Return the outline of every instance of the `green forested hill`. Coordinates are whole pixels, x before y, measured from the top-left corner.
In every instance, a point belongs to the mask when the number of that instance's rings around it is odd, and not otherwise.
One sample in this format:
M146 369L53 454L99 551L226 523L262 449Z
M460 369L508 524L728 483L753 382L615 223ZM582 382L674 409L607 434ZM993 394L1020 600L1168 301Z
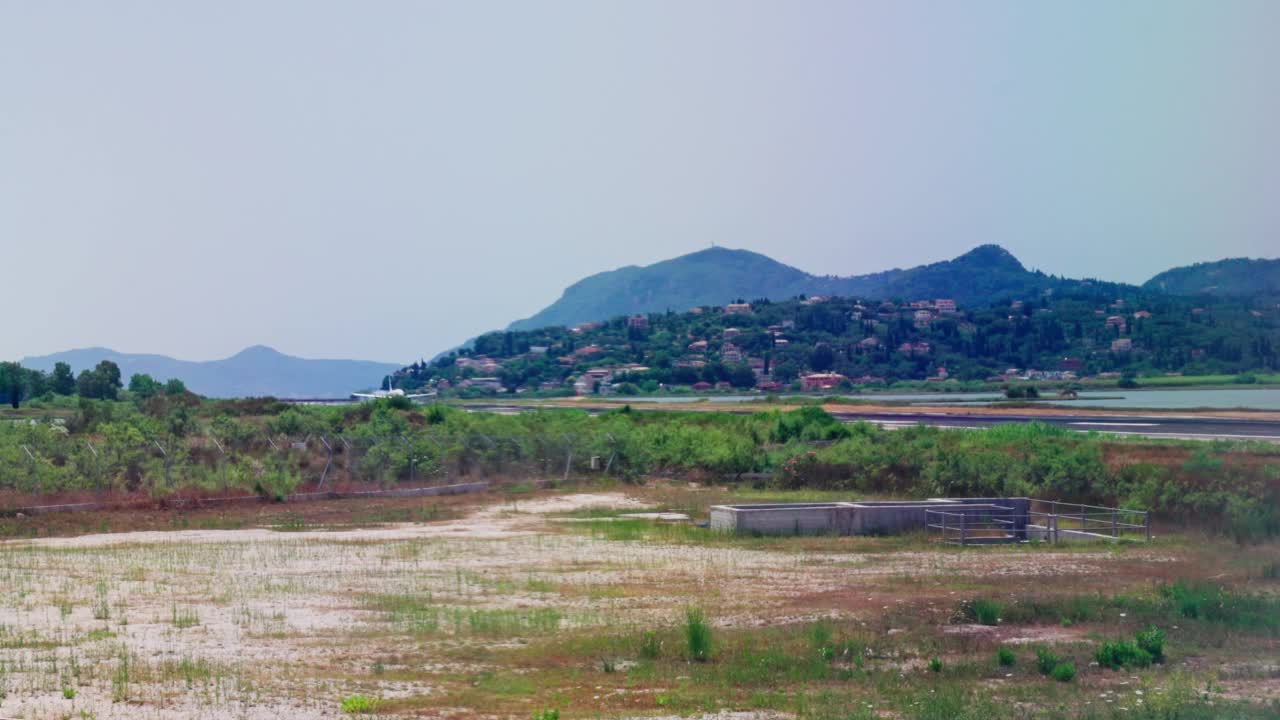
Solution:
M1212 262L1202 263L1170 269L1157 275L1143 285L1144 289L1182 295L1241 296L1261 296L1274 299L1280 297L1280 259L1259 259L1235 258Z
M715 247L643 267L631 266L590 276L568 287L558 301L531 317L511 324L511 330L526 330L553 325L569 325L640 312L682 311L696 306L729 302L736 298L787 297L812 290L811 286L818 278L754 252Z
M680 312L702 305L720 305L738 299L782 299L802 294L854 296L875 299L930 297L948 297L965 304L986 303L1077 283L1026 270L1016 258L998 245L983 245L952 260L906 269L896 269L854 277L816 276L778 262L758 253L716 247L643 267L632 266L587 277L566 289L560 300L529 318L511 324L510 330L528 330L553 325L569 326L626 314L673 311Z
M749 314L731 314L719 305L682 313L653 313L630 321L624 316L573 331L562 326L492 333L477 338L472 348L401 370L396 387L468 386L510 390L563 389L592 369L610 369L608 382L643 390L721 382L740 388L792 383L807 373L831 371L863 384L939 378L982 380L1014 368L1038 371L1063 380L1065 371L1080 377L1106 372L1144 374L1273 372L1280 364L1280 311L1274 306L1236 298L1192 298L1149 292L1129 286L1050 280L1052 286L1011 301L958 306L953 311L935 295L896 302L835 297L818 300L754 301ZM913 307L909 300L925 300L930 307Z

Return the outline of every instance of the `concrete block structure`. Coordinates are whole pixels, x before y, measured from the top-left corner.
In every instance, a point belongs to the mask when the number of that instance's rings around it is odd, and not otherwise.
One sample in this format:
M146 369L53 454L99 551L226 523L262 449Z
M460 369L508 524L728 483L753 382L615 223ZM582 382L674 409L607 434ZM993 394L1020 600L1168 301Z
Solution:
M710 528L729 532L767 534L839 534L843 536L868 536L872 534L892 534L909 532L928 527L927 510L943 510L969 515L1014 514L1020 510L1025 514L1029 501L1025 498L967 498L963 500L948 498L932 498L932 500L904 500L852 502L799 502L774 505L715 505L710 510Z
M991 498L936 498L914 501L906 500L712 506L710 514L710 528L721 531L754 534L782 535L789 534L883 535L927 530L946 541L963 545L1042 540L1057 542L1061 540L1114 540L1125 534L1150 535L1150 518L1147 512L1037 500L1025 497L995 497Z
M971 516L998 514L1014 514L1021 510L1024 517L1029 501L1025 498L983 498L979 499L931 499L919 501L876 501L712 506L710 514L710 527L718 530L757 534L827 534L850 535L893 534L925 529L928 524L927 511L939 509Z

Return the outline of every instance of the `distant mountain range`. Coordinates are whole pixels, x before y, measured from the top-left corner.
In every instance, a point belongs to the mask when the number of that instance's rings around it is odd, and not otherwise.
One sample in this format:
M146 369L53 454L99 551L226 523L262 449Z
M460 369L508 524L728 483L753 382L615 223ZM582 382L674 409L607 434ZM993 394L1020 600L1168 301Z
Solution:
M754 252L716 247L642 267L631 266L590 276L568 287L559 300L531 317L511 323L510 331L603 320L622 315L687 310L692 307L763 298L780 300L802 295L834 295L878 299L950 298L963 305L980 305L1088 284L1114 286L1116 290L1133 290L1136 286L1092 280L1072 280L1026 269L1009 251L997 245L982 245L952 260L914 267L848 277L813 275ZM1236 259L1177 268L1161 273L1144 285L1143 289L1174 294L1280 295L1280 260Z
M50 372L57 362L67 362L76 373L93 367L102 360L109 360L119 365L125 383L135 373L147 374L158 380L180 378L192 392L216 398L270 396L285 398L323 398L346 397L355 390L377 387L385 377L400 368L398 364L351 360L307 359L286 355L266 346L252 346L228 358L201 362L180 360L162 355L121 353L107 348L78 349L44 356L24 358L20 363L25 367Z
M631 266L589 276L567 288L560 299L531 317L511 323L508 330L519 331L605 320L619 316L670 311L683 312L693 307L764 298L778 301L802 295L849 296L870 299L952 299L964 306L978 307L1001 301L1039 295L1048 290L1071 291L1085 286L1122 293L1140 289L1136 286L1092 280L1072 280L1026 269L1012 254L998 245L982 245L949 261L849 277L813 275L755 252L715 247L643 267ZM274 396L283 398L344 397L352 391L377 386L383 377L400 369L397 364L349 360L315 360L292 357L263 346L254 346L221 361L191 362L160 355L126 354L103 348L88 348L21 360L25 367L50 371L56 362L68 362L77 373L107 358L118 364L126 381L133 373L146 373L159 380L180 377L193 392L212 397ZM1280 260L1231 259L1176 268L1160 273L1141 286L1141 290L1179 295L1244 296L1280 301Z
M848 277L812 275L754 252L715 247L644 267L632 266L592 275L568 287L560 299L532 317L512 323L511 330L524 330L553 325L569 325L627 314L687 310L693 306L718 305L737 299L766 298L780 300L803 294L853 296L873 299L895 297L949 297L963 304L983 303L1036 292L1062 282L1042 273L1029 271L1008 251L996 245L982 245L954 259L908 269L894 269L871 274Z

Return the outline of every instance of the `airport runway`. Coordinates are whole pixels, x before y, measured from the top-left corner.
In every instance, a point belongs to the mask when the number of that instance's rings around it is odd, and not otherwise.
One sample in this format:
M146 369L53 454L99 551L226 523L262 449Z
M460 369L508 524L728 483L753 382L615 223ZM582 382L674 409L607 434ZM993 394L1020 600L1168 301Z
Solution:
M1036 422L1063 427L1076 432L1096 432L1118 435L1173 439L1216 440L1249 440L1280 443L1280 421L1259 419L1205 417L1192 414L1116 414L1044 415L1020 414L1015 411L997 414L940 413L905 409L901 412L866 412L853 409L833 411L832 415L845 422L865 421L890 429L921 425L959 429L981 429L1003 424ZM539 409L535 406L494 403L469 403L464 406L471 410L514 414ZM743 413L758 412L760 408L719 407L718 411ZM587 406L586 411L593 413L603 412L604 408ZM638 403L632 407L658 411Z
M1203 417L1191 415L1163 416L1141 415L1063 415L1049 416L1009 414L991 414L973 415L920 412L869 414L839 411L832 414L847 422L866 421L888 428L921 424L939 427L977 429L1003 424L1036 422L1063 427L1076 432L1098 432L1119 435L1131 435L1158 438L1191 439L1255 440L1280 443L1280 421Z

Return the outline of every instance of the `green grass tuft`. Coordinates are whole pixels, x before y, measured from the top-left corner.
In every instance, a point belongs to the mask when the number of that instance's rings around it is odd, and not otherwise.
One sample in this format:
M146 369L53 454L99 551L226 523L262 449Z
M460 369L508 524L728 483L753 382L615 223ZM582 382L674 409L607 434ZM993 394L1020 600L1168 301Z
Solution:
M684 632L688 657L692 660L699 662L704 662L710 659L712 648L711 629L705 618L703 611L696 608L688 608L686 612Z
M354 695L344 698L341 702L341 711L348 714L366 714L373 713L379 704L377 699L362 695Z
M1013 651L1006 647L1003 646L997 649L996 658L998 665L1005 667L1010 667L1014 665L1016 661L1016 657Z

